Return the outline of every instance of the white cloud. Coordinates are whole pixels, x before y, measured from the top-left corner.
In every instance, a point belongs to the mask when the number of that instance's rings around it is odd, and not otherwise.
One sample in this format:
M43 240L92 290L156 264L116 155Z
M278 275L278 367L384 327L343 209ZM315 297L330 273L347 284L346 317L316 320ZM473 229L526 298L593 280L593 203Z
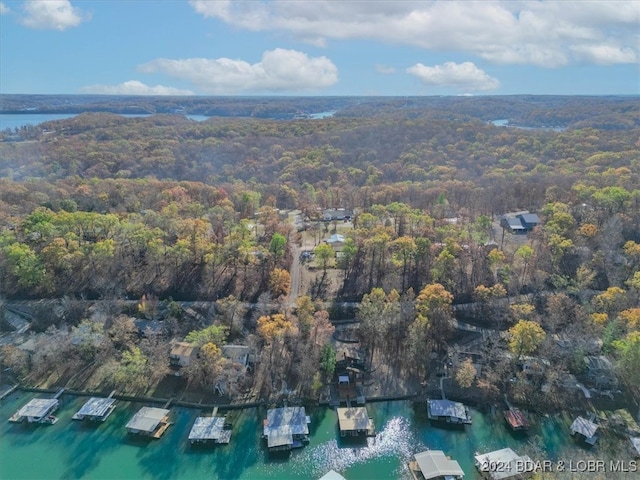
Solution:
M7 6L2 2L0 2L0 15L8 14L11 11L9 7Z
M264 52L260 62L252 64L245 61L226 58L211 59L201 58L179 59L157 59L139 66L140 71L146 73L162 72L171 77L192 82L202 93L213 94L230 94L242 92L277 92L314 90L331 86L338 81L338 69L327 57L310 57L305 53L293 50L276 49Z
M275 0L268 2L191 0L190 5L204 17L221 20L237 27L257 31L285 31L303 40L319 45L325 44L328 39L370 38L392 43L413 45L431 50L473 54L495 63L530 64L551 67L590 60L584 52L594 45L605 44L622 52L631 52L638 62L639 50L638 25L640 21L640 2L616 0L607 1L551 0L425 1L338 2L330 0L316 0L312 2L295 2L284 0ZM611 63L627 62L631 54L615 55Z
M479 90L491 90L499 87L499 81L480 69L473 62L464 62L459 64L452 62L447 62L441 65L431 66L426 66L420 63L408 68L406 72L417 77L425 84L436 86L453 87L457 89L478 91Z
M33 0L26 1L23 8L24 14L20 21L26 27L37 29L51 29L63 31L68 28L77 26L89 17L84 15L67 0Z
M384 74L386 75L395 73L395 68L387 65L377 64L375 66L376 73Z
M194 95L194 92L160 85L153 86L149 86L137 80L130 80L117 85L94 85L81 88L82 93L112 95Z
M600 44L598 45L581 45L572 48L577 58L583 59L585 62L603 65L607 65L623 63L634 63L638 61L638 56L634 50L628 47L621 47L614 45L608 45Z

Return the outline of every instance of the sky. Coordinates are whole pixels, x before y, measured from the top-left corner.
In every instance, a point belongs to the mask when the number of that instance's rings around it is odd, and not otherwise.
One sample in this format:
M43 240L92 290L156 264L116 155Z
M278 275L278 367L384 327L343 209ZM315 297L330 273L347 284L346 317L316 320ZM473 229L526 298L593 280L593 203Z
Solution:
M640 0L623 1L611 0L414 1L302 0L46 0L28 1L0 0L0 94L234 95L354 95L358 96L487 95L535 94L578 95L640 94Z

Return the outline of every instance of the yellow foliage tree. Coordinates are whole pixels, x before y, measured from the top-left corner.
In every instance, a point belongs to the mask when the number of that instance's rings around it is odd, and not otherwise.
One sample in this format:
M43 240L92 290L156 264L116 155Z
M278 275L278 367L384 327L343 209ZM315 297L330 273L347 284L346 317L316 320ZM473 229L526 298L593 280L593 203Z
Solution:
M543 328L537 322L526 320L521 320L508 330L508 341L509 349L520 359L522 355L528 355L534 352L546 338L546 334Z

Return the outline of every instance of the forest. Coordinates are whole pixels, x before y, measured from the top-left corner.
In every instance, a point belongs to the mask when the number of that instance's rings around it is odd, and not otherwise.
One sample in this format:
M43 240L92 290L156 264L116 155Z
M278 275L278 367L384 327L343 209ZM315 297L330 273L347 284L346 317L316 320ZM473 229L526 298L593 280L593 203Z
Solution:
M562 402L561 374L584 375L587 356L604 356L612 361L623 392L639 392L640 364L640 101L637 97L317 98L272 98L80 99L71 109L67 99L2 96L2 111L83 112L72 118L0 133L0 296L8 308L25 301L51 301L59 307L52 316L33 311L32 332L45 332L40 350L30 357L14 345L2 346L2 363L28 379L49 375L43 358L74 359L75 368L95 361L99 382L141 392L166 375L170 340L185 339L201 348L199 360L187 374L191 385L210 390L223 376L226 384L270 394L275 383L264 381L265 372L299 387L301 395L314 395L330 380L335 364L332 322L350 315L331 304L356 302L357 335L370 362L389 365L417 383L435 374L430 354L456 356L458 387L492 397L511 387L521 399L536 399L544 382ZM456 350L455 320L502 332L502 337L480 345L485 365L480 376ZM221 356L224 343L246 344L260 360L260 372L242 372ZM498 224L502 215L524 211L537 213L541 222L524 237L504 231ZM522 362L535 354L559 367L537 379L523 379ZM165 321L164 337L137 336L132 321L137 318ZM323 218L325 209L347 209L355 213L348 224ZM299 262L310 281L293 293L291 276ZM298 258L305 239L314 239L311 266ZM133 103L152 115L138 118L121 117ZM345 234L338 252L322 240L334 233ZM100 323L83 304L94 301L104 312ZM332 110L333 117L312 120L304 115ZM181 112L212 117L195 122ZM56 337L58 354L44 346ZM510 386L504 379L521 376L524 381ZM303 222L294 224L288 212L297 212ZM567 337L573 342L568 350L558 341Z

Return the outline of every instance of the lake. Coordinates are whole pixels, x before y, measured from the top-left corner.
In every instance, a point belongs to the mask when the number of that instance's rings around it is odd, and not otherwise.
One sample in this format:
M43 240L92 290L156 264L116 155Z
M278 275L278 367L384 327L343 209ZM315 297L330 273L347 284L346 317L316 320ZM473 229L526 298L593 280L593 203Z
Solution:
M468 479L480 478L473 465L473 455L510 446L520 455L528 454L538 461L541 453L554 461L588 455L611 456L607 442L601 442L590 452L575 444L568 431L571 418L565 415L532 418L533 424L528 436L514 436L505 426L500 411L492 415L471 410L473 424L464 430L441 429L428 424L424 402L398 401L367 404L369 414L374 420L378 434L360 446L344 445L339 441L336 411L322 407L306 409L312 420L310 427L310 442L306 447L293 451L287 459L271 459L267 453L261 435L266 409L253 408L229 413L233 431L230 445L218 445L211 448L193 448L188 441L188 433L200 410L172 407L170 416L174 423L159 440L140 440L127 435L125 425L142 404L119 401L113 414L101 425L85 425L70 418L88 398L64 394L57 414L59 421L53 425L25 425L8 423L7 419L32 398L48 396L16 391L0 403L0 479L50 479L65 478L120 479L199 479L278 480L317 479L333 468L349 480L412 479L406 464L415 453L428 449L440 449L459 462Z

